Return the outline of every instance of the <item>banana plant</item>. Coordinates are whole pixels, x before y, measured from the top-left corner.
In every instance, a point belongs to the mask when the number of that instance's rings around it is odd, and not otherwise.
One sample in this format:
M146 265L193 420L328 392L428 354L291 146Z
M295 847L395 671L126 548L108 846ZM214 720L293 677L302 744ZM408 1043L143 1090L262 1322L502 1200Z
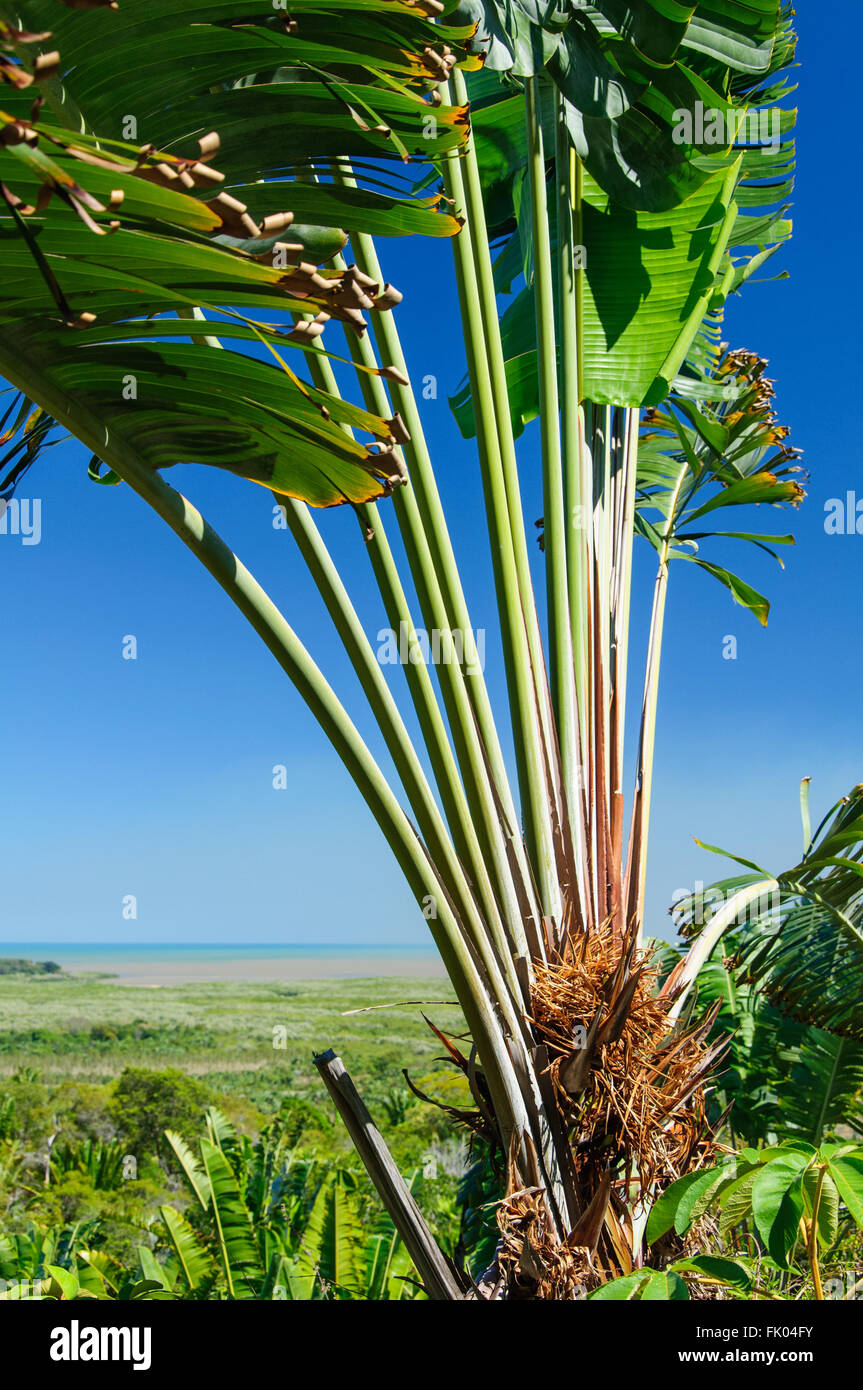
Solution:
M31 1222L26 1231L0 1237L0 1301L51 1300L66 1301L82 1299L113 1300L159 1300L166 1296L162 1281L142 1278L135 1272L123 1269L117 1261L88 1245L98 1234L99 1220L91 1220L60 1228L43 1228Z
M793 113L781 109L795 40L781 0L683 4L514 0L305 0L262 8L259 0L155 0L146 8L22 0L0 6L4 106L0 110L0 236L10 272L0 284L0 372L18 393L10 417L16 446L0 488L9 497L57 426L85 444L94 480L131 487L200 559L268 647L324 729L385 835L439 949L470 1030L469 1056L450 1046L478 1107L467 1119L498 1152L506 1181L494 1267L482 1285L508 1297L569 1298L584 1272L599 1282L641 1264L647 1197L702 1159L701 1088L718 1055L703 1023L668 1034L677 1017L642 949L645 869L661 640L669 561L700 543L712 505L694 494L783 505L799 501L799 484L741 462L771 442L756 372L727 370L718 337L722 305L787 238ZM492 707L441 493L399 332L401 294L384 279L375 237L448 237L466 352L467 386L454 403L459 424L476 439L506 676L505 707ZM247 567L162 473L188 461L223 469L270 489L354 668L399 780L386 776L315 660ZM174 1144L199 1205L215 1224L207 1247L180 1215L164 1215L180 1278L194 1291L218 1279L233 1297L270 1279L274 1254L262 1251L226 1145L215 1127L194 1162ZM391 629L407 637L406 690L396 697L310 509L349 505ZM659 576L627 837L623 778L633 541L659 538ZM538 602L522 504L525 422L539 416L545 602ZM433 680L421 652L420 626L448 645ZM620 1058L638 1037L643 1051L617 1084ZM421 738L412 738L399 700L407 694ZM640 413L655 408L646 428L666 442L640 441ZM497 295L519 282L502 314ZM387 532L398 527L403 564Z
M283 1300L388 1300L417 1297L419 1289L408 1254L388 1216L379 1216L370 1235L365 1226L357 1179L348 1169L336 1168L320 1172L316 1163L295 1163L293 1153L266 1133L255 1144L239 1134L217 1108L211 1107L206 1116L207 1136L200 1139L197 1154L175 1132L165 1132L186 1182L193 1206L184 1213L167 1204L160 1209L168 1251L163 1259L146 1246L139 1249L141 1279L154 1281L173 1298Z
M12 1234L7 1234L0 1238L0 1278L6 1281L23 1280L39 1280L44 1277L47 1266L64 1266L79 1243L83 1244L93 1235L94 1222L82 1222L69 1227L43 1229L31 1222L26 1231Z

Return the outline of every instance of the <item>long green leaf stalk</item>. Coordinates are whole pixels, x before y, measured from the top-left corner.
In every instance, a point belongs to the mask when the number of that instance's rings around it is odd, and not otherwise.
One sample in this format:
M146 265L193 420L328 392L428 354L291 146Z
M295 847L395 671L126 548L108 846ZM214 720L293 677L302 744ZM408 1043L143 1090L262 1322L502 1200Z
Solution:
M556 325L559 348L560 432L564 494L564 542L575 727L560 739L565 790L575 850L580 916L588 931L592 923L592 900L588 892L587 840L589 819L584 772L587 744L587 649L588 579L590 564L588 519L593 509L588 500L591 489L589 459L585 441L580 362L581 302L584 269L577 231L580 215L581 166L568 134L564 99L558 92L555 109L555 171L558 250L558 306Z
M287 524L321 594L381 730L435 864L493 984L497 986L494 992L512 1027L523 1028L523 1020L513 1012L514 1001L522 997L514 967L511 946L506 940L493 897L486 901L489 940L462 865L458 859L407 730L346 589L307 506L295 499L278 499ZM397 595L398 575L384 536L378 550L383 549L384 561L382 578L388 600L395 600L399 623L406 622L412 627L403 594ZM319 387L338 399L338 385L329 359L319 345L313 345L307 357L313 378ZM389 408L378 377L370 370L363 381L378 384L380 394L373 393L373 408ZM221 349L220 339L209 335L193 335L195 342ZM201 309L180 310L180 317L206 321ZM485 864L479 854L476 867L481 871ZM382 531L382 521L375 517L375 525ZM345 424L342 428L352 437L351 428Z
M543 751L533 675L512 544L508 504L500 460L493 406L493 392L483 348L482 327L467 225L460 234L455 249L456 274L465 329L468 370L477 402L477 435L489 530L492 542L492 560L501 614L505 664L512 716L517 766L524 804L525 837L536 878L545 916L560 920L560 889L549 809L549 763ZM457 192L456 173L450 173L451 185Z
M541 439L543 470L544 534L551 694L568 799L574 792L572 772L579 762L567 572L565 506L555 326L554 290L550 238L550 220L546 188L546 162L540 106L539 79L533 76L526 80L527 169L531 211ZM561 333L561 357L573 349L572 333ZM572 305L564 304L561 321L566 322ZM566 229L561 225L557 233L562 240Z
M289 528L321 594L381 730L437 872L452 897L454 908L479 956L510 1027L517 1031L523 1026L514 1008L520 993L509 946L494 920L488 933L463 868L457 856L409 734L373 650L336 567L305 504L294 499L285 499L282 504Z
M472 814L494 874L503 909L518 942L525 946L523 931L515 925L522 915L522 904L532 896L530 877L522 876L522 884L513 884L512 861L521 862L517 813L508 782L500 744L482 671L477 660L467 672L455 661L437 667L440 684ZM404 448L410 471L410 484L394 493L393 502L426 626L443 632L461 631L467 648L472 629L415 398L410 387L397 382L390 387L391 396L411 435ZM370 316L381 359L395 366L403 378L407 378L406 364L392 315L375 313ZM351 243L360 269L380 284L383 281L372 238L355 233ZM336 179L346 183L351 177L340 169Z
M396 738L391 748L398 770L419 819L438 874L450 890L458 914L481 963L490 997L495 999L508 1029L510 1054L518 1058L517 1070L524 1098L533 1121L531 1129L549 1187L552 1217L558 1225L566 1208L566 1197L557 1169L557 1158L545 1113L545 1106L526 1047L531 1043L523 1010L530 1004L514 971L513 945L492 930L488 939L464 874L436 808L418 762L412 757L408 737L388 688L340 578L306 506L290 501L286 507L286 518L325 602L384 733ZM355 348L359 364L368 370L358 373L372 407L379 410L386 404L373 356L362 338ZM339 392L329 359L317 348L308 355L314 379L333 396ZM529 975L529 957L523 956L524 963ZM372 524L381 524L377 515Z
M507 849L507 838L498 821L489 823L485 853L478 837L476 819L464 791L429 673L424 661L408 661L405 672L448 821L460 856L471 872L484 911L491 922L501 921L508 935L511 954L527 958L528 949L523 924L525 915L536 915L536 906L525 906L518 893L518 883L524 891L524 873L514 876ZM374 571L392 628L400 633L404 622L410 644L415 630L379 507L369 503L358 509ZM366 334L361 338L348 334L348 347L358 366L358 379L369 410L386 412L390 409L382 379L373 373L377 366L374 352ZM447 710L465 713L469 727L455 738L464 759L470 759L470 750L478 736L465 704L457 677L449 684L452 694ZM494 790L487 769L483 784L493 802ZM335 379L331 372L326 389L335 390ZM427 612L438 605L428 604ZM420 565L420 577L426 568Z
M474 139L470 137L460 158L451 155L442 165L448 194L457 208L463 208L468 226L481 308L483 337L493 391L493 403L500 460L510 517L510 531L535 684L537 703L547 758L556 742L548 696L545 653L539 624L530 565L512 420L510 415L506 371L480 168ZM464 74L457 68L444 92L463 106L469 102Z
M486 332L490 311L497 323L496 304L489 307L473 250L475 224L457 156L446 160L447 187L457 212L466 211L465 225L454 243L455 264L471 385L477 405L477 436L500 617L526 843L545 916L559 924L562 912L559 853L555 845L553 814L555 759L553 763L542 729L542 704L549 694L538 695L537 669L531 650L528 626L535 609L532 594L525 600L525 582L520 583L512 516L513 510L502 459L500 423L495 406L505 388L493 373Z
M690 465L685 461L671 490L659 554L652 607L645 674L635 787L629 842L626 880L627 920L638 924L640 934L643 914L647 859L647 846L651 801L663 629L667 594L669 564L678 506Z

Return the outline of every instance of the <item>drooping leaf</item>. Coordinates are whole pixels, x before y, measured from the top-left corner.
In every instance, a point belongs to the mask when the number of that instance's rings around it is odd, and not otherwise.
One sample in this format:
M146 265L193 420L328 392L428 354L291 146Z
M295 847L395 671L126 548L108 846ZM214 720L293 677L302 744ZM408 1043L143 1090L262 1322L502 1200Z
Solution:
M387 422L314 391L286 361L286 348L307 349L330 316L363 329L362 305L385 304L385 287L359 283L355 271L317 273L318 260L344 245L343 223L386 234L452 234L458 226L437 200L375 188L335 189L329 162L352 156L430 158L465 139L464 111L427 100L458 54L459 32L399 0L387 0L360 15L344 0L301 5L290 19L245 0L203 8L194 0L109 10L63 11L51 0L33 0L16 11L32 34L49 38L60 54L58 80L36 73L29 91L9 90L0 121L0 236L7 272L0 290L0 370L121 477L125 467L157 469L192 462L225 469L281 493L323 507L383 498L404 476ZM173 318L202 307L208 319L206 333L177 340ZM31 108L35 88L52 97L51 107ZM247 342L220 324L251 328ZM291 244L292 218L304 234Z
M863 1158L850 1155L840 1156L831 1159L829 1163L829 1172L841 1198L859 1229L863 1229Z
M178 1262L180 1275L189 1289L193 1291L211 1279L214 1271L213 1260L186 1219L181 1213L167 1205L160 1208L160 1213L163 1220L169 1241Z

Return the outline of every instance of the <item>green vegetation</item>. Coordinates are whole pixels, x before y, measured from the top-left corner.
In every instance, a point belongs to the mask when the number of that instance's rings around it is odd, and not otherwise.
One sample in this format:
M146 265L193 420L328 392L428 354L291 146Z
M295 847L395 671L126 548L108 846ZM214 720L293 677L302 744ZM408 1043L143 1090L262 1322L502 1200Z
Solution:
M469 1089L436 1061L442 1049L417 1008L397 1007L406 999L427 999L427 1013L458 1033L464 1026L459 1010L438 1004L447 992L440 979L311 981L294 984L203 984L143 990L73 977L23 991L13 978L0 982L0 1276L8 1284L45 1278L44 1296L148 1296L156 1264L173 1297L245 1297L251 1276L245 1266L240 1281L220 1248L215 1209L203 1210L189 1178L188 1153L219 1140L252 1224L262 1273L255 1264L255 1298L346 1297L401 1298L420 1296L413 1272L330 1104L311 1059L314 1051L334 1035L358 1085L439 1239L451 1251L485 1250L488 1213L457 1205L459 1181L470 1168L468 1135L456 1133L443 1111L420 1101L405 1084L393 1084L403 1065L418 1088L453 1106L469 1103ZM197 1258L208 1274L191 1283L176 1246L200 1241ZM61 1294L58 1270L78 1281L75 1294Z
M80 978L27 986L44 1026L21 1030L30 1010L13 978L0 983L0 1278L6 1298L203 1299L408 1299L422 1296L410 1259L348 1143L310 1059L317 1039L338 1038L355 1079L443 1250L476 1278L494 1261L499 1235L494 1214L503 1194L503 1175L480 1140L393 1078L397 1061L407 1059L412 1083L446 1107L470 1107L469 1085L440 1055L442 1048L416 1007L376 1007L413 998L441 999L441 981L404 980L305 981L289 985L213 984L139 990ZM710 1102L716 1120L734 1098L727 1136L741 1151L684 1176L654 1202L644 1235L656 1266L576 1295L604 1299L712 1297L842 1298L855 1296L853 1272L863 1263L863 1148L846 1137L859 1131L863 1082L854 1044L791 1020L740 980L727 956L702 975L703 1009L724 1000L716 1030L731 1039L731 1054ZM464 1027L457 1010L429 1002L427 1013L456 1034ZM848 1056L826 1076L812 1061L829 1047ZM666 948L665 968L677 958Z
M0 958L0 975L51 976L61 973L61 967L53 961L37 962L28 959L8 958Z
M401 1007L405 1000L428 1001L422 1009L447 1032L462 1033L465 1025L457 1005L439 1002L452 997L446 981L396 978L305 981L294 983L198 983L148 989L72 977L47 983L0 980L0 1078L35 1065L46 1082L77 1080L97 1083L112 1080L129 1064L179 1068L221 1091L240 1088L265 1111L277 1109L286 1091L299 1100L323 1095L311 1057L329 1045L336 1046L374 1104L400 1085L403 1065L424 1074L441 1048L421 1017L421 1007Z
M716 1165L685 1176L670 1187L654 1205L645 1231L648 1244L655 1249L676 1236L685 1239L700 1220L715 1218L722 1248L734 1254L684 1256L657 1272L648 1268L607 1284L589 1296L602 1300L687 1300L690 1285L736 1290L738 1296L795 1299L805 1296L820 1301L825 1298L825 1276L844 1298L849 1287L844 1275L863 1248L863 1144L827 1144L818 1149L800 1141L788 1141L774 1147L747 1150Z
M125 486L166 523L247 619L319 722L385 836L443 959L457 1006L441 1022L453 1093L446 1112L425 1109L398 1079L425 1047L402 1016L356 1016L333 1037L330 989L168 992L147 1008L104 987L97 1006L62 1020L79 985L29 983L8 1019L6 1129L23 1124L24 1151L4 1140L10 1221L47 1221L5 1249L53 1290L136 1296L384 1296L401 1259L387 1227L372 1250L361 1204L369 1188L345 1152L308 1067L311 1050L337 1041L408 1172L454 1117L481 1147L455 1223L453 1185L430 1198L436 1236L447 1253L471 1236L481 1296L560 1300L646 1266L663 1283L667 1261L645 1233L650 1208L711 1165L724 1138L754 1141L773 1180L772 1143L807 1139L816 1171L832 1134L858 1123L863 962L863 791L854 789L811 836L805 788L803 860L775 876L748 861L703 913L682 911L680 948L661 968L646 948L645 887L664 622L669 596L693 564L764 624L769 600L714 557L717 538L772 554L794 540L764 522L805 495L761 357L723 344L723 308L788 240L795 114L787 105L796 40L785 0L591 0L368 0L297 0L285 14L256 0L227 0L212 17L189 0L148 0L147 7L12 0L0 22L0 222L7 273L0 281L0 371L10 383L0 493L8 497L64 428L87 448L94 482ZM439 297L419 243L416 309L385 279L377 243L388 236L446 237L452 250L453 343L465 346L466 378L451 403L481 479L505 681L486 682L447 521L463 504L458 479L436 474L398 324ZM269 488L360 683L356 722L271 596L163 472L183 460L227 471ZM357 513L357 563L370 563L387 623L409 637L410 660L385 672L311 509L343 505ZM719 1136L704 1123L723 1048L710 992L729 1020L749 1010L724 1085L743 1098ZM655 577L650 619L629 652L634 545L646 545ZM542 482L541 556L528 550L521 468ZM272 1183L298 1173L297 1208L276 1216ZM358 731L370 713L393 764L386 773ZM428 672L419 626L455 654ZM117 1185L118 1146L132 1146L137 1175ZM716 993L718 952L731 945L726 1001ZM640 705L635 747L625 741L627 699ZM495 1211L495 1244L467 1194ZM808 1209L793 1200L785 1255ZM800 1097L789 1098L781 1069L789 1053ZM49 1139L60 1120L68 1128L53 1168ZM756 1214L751 1239L779 1251ZM165 1195L183 1178L182 1215ZM532 458L518 438L537 419ZM413 1249L410 1216L398 1234Z

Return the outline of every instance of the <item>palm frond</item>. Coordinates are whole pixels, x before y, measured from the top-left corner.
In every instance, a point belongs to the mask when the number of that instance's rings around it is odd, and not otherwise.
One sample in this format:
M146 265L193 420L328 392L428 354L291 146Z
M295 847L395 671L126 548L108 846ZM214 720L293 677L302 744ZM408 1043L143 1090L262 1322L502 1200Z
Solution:
M776 877L777 891L759 896L745 911L745 920L735 924L734 961L742 979L757 986L778 1008L803 1022L855 1040L863 1039L863 787L858 786L832 808L818 829L802 861ZM683 932L696 938L710 927L711 913L705 914L704 898L683 900L675 910ZM740 860L752 873L716 883L705 894L706 901L724 902L730 892L747 883L756 884L767 876L746 860Z

